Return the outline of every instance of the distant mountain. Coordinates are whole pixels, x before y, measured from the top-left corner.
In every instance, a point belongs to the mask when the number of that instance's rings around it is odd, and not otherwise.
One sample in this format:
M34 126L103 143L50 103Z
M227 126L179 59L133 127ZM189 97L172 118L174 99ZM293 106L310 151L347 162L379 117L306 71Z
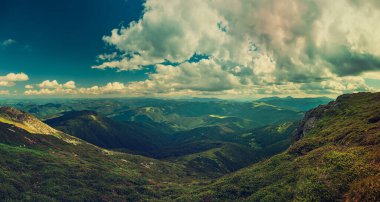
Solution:
M174 162L183 164L197 173L210 176L218 176L235 171L248 165L259 161L284 151L291 145L294 133L298 124L294 122L290 122L277 125L270 125L250 130L243 133L236 133L231 129L223 127L211 127L197 128L189 131L179 132L173 136L176 147L167 148L161 155L170 155Z
M168 138L168 133L171 130L164 126L154 123L126 122L123 123L115 121L94 111L85 110L83 111L70 111L59 117L47 120L44 122L57 129L104 148L114 149L118 149L129 152L149 155L153 150L157 150Z
M167 158L174 162L182 164L198 175L219 176L231 172L279 153L287 149L292 142L297 123L291 122L278 125L272 125L258 128L243 133L239 133L224 126L202 127L187 131L182 131L172 135L172 139L171 146L164 147L160 150L156 152L159 158Z
M181 200L188 201L201 201L205 199L212 201L266 201L379 201L380 195L380 93L359 93L339 96L336 101L315 108L307 112L295 135L296 142L292 144L287 151L221 178L194 193L182 197Z
M331 101L333 100L333 99L325 97L309 98L294 98L289 96L284 98L274 97L263 98L258 100L259 102L263 102L280 107L289 108L295 109L303 111L306 111L318 106L319 105L326 104Z
M60 99L60 100L51 101L42 103L36 101L34 102L30 101L25 103L23 102L12 105L29 113L34 115L43 120L54 118L62 115L66 112L73 111L79 111L88 110L100 112L104 114L111 114L115 112L115 111L128 109L128 106L119 100L115 99L72 99L64 100Z
M63 99L52 101L25 101L16 103L12 102L7 104L14 106L34 115L43 120L59 117L70 111L94 111L108 117L122 122L126 121L158 123L165 125L176 131L190 130L199 127L213 126L223 124L234 125L238 128L245 129L301 119L303 115L304 107L305 103L299 102L293 103L291 107L286 106L284 107L273 104L260 101L248 102L242 102L213 99L188 99L172 100L139 98L133 99Z
M45 122L55 126L54 129L28 113L9 107L0 107L0 201L380 201L380 93L359 93L339 96L337 100L310 110L298 121L299 110L281 107L262 101L235 104L230 102L210 105L204 102L194 103L172 103L165 106L161 103L156 106L166 118L175 112L180 117L195 117L190 115L208 113L200 116L210 124L187 130L173 131L165 121L135 121L119 122L98 112L85 110L64 112L59 116ZM118 150L122 143L128 146L121 152L101 148L79 138L87 139L97 144L106 144ZM241 130L246 120L260 117L258 126ZM161 160L125 153L143 150L151 151L150 155ZM128 107L122 104L117 112L130 111ZM72 136L58 129L75 133L77 137ZM179 108L192 106L194 110ZM199 109L208 106L204 113ZM137 104L132 109L142 108Z
M214 98L207 98L195 97L191 97L193 98L185 99L180 99L182 100L186 100L184 101L188 100L191 101L206 102L212 102L219 101L223 101L222 99Z
M240 136L243 126L242 119L233 117L221 117L213 116L207 117L208 121L211 126L200 127L185 131L181 131L174 133L164 125L151 121L138 122L140 121L119 122L92 111L72 111L64 114L63 116L45 121L48 124L57 129L73 135L86 141L102 147L132 153L144 155L160 159L164 159L181 164L192 170L193 174L203 174L208 173L209 176L220 176L226 173L231 172L248 165L251 163L284 150L289 146L291 139L290 135L285 136L275 133L279 138L274 138L272 142L260 142L260 138L265 138L262 136L272 136L267 131L258 129L255 133L257 142L247 136ZM262 152L268 148L265 147L277 143L277 148ZM209 162L201 167L197 162L200 158L204 161ZM286 138L286 142L285 146L279 146ZM262 148L256 148L260 144ZM151 112L157 109L150 109ZM270 125L265 128L271 128Z
M245 103L237 102L179 102L162 106L148 107L140 107L118 112L111 116L114 120L125 121L150 122L155 122L165 124L169 126L174 130L179 131L189 130L200 127L223 125L235 126L236 129L247 129L272 124L301 119L303 113L298 110L280 107L262 102L249 102Z
M255 150L255 154L257 159L261 160L268 157L286 150L294 141L294 135L296 131L299 124L298 122L286 122L276 125L270 125L256 128L244 133L240 137L241 141L247 144Z

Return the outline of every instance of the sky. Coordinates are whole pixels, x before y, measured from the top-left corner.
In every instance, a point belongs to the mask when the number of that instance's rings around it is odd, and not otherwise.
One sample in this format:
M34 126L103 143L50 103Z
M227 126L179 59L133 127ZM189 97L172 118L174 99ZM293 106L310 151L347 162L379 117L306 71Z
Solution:
M211 97L238 99L277 96L312 97L323 96L334 97L341 94L364 91L380 91L380 28L377 24L380 19L380 3L376 0L337 0L332 2L327 0L191 0L145 0L53 0L1 0L0 5L0 97L18 97L23 98L46 97Z

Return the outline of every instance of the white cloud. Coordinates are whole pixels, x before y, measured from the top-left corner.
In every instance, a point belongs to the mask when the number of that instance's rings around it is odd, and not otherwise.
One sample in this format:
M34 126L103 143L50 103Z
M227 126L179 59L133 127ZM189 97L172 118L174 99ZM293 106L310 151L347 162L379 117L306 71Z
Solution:
M25 88L28 89L33 89L34 88L33 85L25 85Z
M103 86L94 86L87 88L76 88L75 83L74 81L70 81L62 85L57 82L54 81L56 80L51 81L47 80L36 86L40 87L40 89L34 90L27 90L23 93L26 95L67 95L65 94L74 95L92 95L111 94L115 94L126 93L127 88L123 83L117 82L110 82Z
M181 94L186 91L196 94L219 94L239 92L252 94L271 93L291 93L304 94L316 92L319 85L318 93L338 93L363 90L374 90L365 85L363 78L378 78L367 72L375 72L380 70L380 30L380 26L375 26L380 18L380 7L377 1L364 1L338 0L333 2L326 0L285 0L281 1L271 0L239 1L222 0L212 1L196 0L192 1L170 0L166 1L146 0L145 11L141 19L124 27L112 30L111 35L102 38L109 45L115 47L119 54L114 53L98 56L104 62L92 67L100 69L111 68L119 71L140 70L149 65L155 65L156 71L150 74L148 80L125 84L126 91L141 94ZM195 53L208 55L210 58L194 63L187 62ZM178 66L161 64L166 61L179 62Z
M33 90L27 90L23 93L26 95L56 95L73 94L77 94L77 92L75 90L71 89L65 89L61 88L51 89L43 88L45 89Z
M368 91L374 91L377 89L373 89L367 86L365 82L364 78L355 76L349 76L345 77L336 77L329 80L324 81L320 82L315 82L303 84L301 87L306 93L327 94L334 94L338 95L340 94L353 92Z
M13 86L16 84L14 82L4 81L0 81L0 86L8 87Z
M12 86L16 85L16 82L26 81L30 79L29 78L27 74L20 72L22 73L10 73L4 76L0 76L0 86Z
M34 85L40 89L32 90L35 87L32 85L26 85L25 88L29 90L24 91L25 96L26 95L56 95L73 94L78 94L78 92L76 88L76 83L73 81L69 81L63 84L61 84L56 80L46 80L41 82L41 83Z
M333 2L326 0L257 0L253 1L209 0L169 0L165 1L146 0L144 13L141 19L124 27L112 30L110 35L103 37L104 42L116 49L112 52L99 55L97 59L100 63L91 68L98 69L110 68L119 71L135 71L142 70L150 65L154 65L154 71L150 72L146 80L124 83L116 82L84 88L77 88L74 81L61 84L55 80L47 80L37 85L41 89L25 91L25 94L85 94L89 95L116 94L135 96L184 96L188 95L199 96L258 96L271 94L276 95L335 95L348 92L378 90L366 86L364 78L380 79L380 26L376 26L380 15L380 4L374 0L337 0ZM199 61L189 61L195 54L208 56ZM0 85L9 85L9 81L0 80Z
M56 80L46 80L37 85L38 87L44 89L56 89L63 88L72 89L76 88L75 83L74 81L69 81L63 84L58 83L58 81Z
M53 89L62 87L60 86L62 85L58 83L57 80L51 80L53 81L47 80L44 81L39 84L38 85L39 88L45 88L49 89L51 88Z
M29 79L28 75L25 75L27 74L20 72L22 73L10 73L5 76L0 76L0 80L9 81L27 81Z
M105 94L115 94L126 93L126 87L123 83L117 82L112 82L108 83L104 86L95 86L88 88L79 88L78 91L79 93L84 94L94 95Z
M108 61L96 66L91 67L95 69L100 69L113 68L124 71L129 70L140 70L142 69L142 65L149 65L150 63L139 61L139 56L134 57L136 58L130 59L125 58L121 60L112 61Z
M158 91L162 91L166 89L173 91L188 89L196 90L201 91L218 91L231 89L241 84L240 83L239 78L235 76L232 72L225 71L220 64L213 60L208 60L204 59L197 63L191 63L187 62L183 63L178 66L158 65L156 69L157 72L150 75L150 79L145 82L148 88L151 86Z
M365 72L360 75L362 77L367 79L371 79L380 80L380 71L373 71L369 72Z
M76 88L75 82L73 81L69 81L62 85L63 86L63 88L74 89Z
M98 60L102 61L106 60L110 60L115 58L117 57L117 53L115 52L114 52L110 54L101 54L97 56Z

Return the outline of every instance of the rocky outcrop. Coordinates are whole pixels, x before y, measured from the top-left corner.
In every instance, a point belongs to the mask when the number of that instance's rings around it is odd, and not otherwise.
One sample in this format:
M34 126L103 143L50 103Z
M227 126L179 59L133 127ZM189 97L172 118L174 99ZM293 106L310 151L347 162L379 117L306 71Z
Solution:
M58 133L58 131L47 125L35 117L27 113L17 109L10 107L0 107L0 117L12 124L14 124L20 127L21 127L31 133L40 134L52 135Z
M320 119L327 110L333 107L337 103L335 102L330 102L329 104L325 105L321 105L305 113L305 115L303 119L300 123L300 124L295 133L294 139L296 141L300 139L305 136L308 132L309 131L315 127L315 123L316 123L318 119Z
M308 132L314 128L318 120L322 117L327 113L335 113L340 110L346 109L348 104L349 106L351 101L368 97L375 97L372 99L377 99L377 97L380 102L380 93L374 94L364 92L359 93L351 94L344 94L337 97L336 101L332 101L325 105L321 105L305 113L305 115L294 135L294 140L296 141L307 135ZM367 121L370 123L377 123L380 119L380 114L376 114Z

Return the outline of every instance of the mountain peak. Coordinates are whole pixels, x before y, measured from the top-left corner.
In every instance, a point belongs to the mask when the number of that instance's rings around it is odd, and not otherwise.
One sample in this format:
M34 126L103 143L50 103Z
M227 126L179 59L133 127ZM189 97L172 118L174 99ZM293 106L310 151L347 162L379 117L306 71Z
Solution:
M35 117L23 111L10 107L0 107L0 122L4 122L5 123L14 125L19 127L31 133L40 134L53 135L58 133L58 131L45 124Z
M20 110L16 109L12 107L3 106L1 107L0 108L0 113L9 115L10 116L14 117L23 116L27 114L27 113L24 112Z

